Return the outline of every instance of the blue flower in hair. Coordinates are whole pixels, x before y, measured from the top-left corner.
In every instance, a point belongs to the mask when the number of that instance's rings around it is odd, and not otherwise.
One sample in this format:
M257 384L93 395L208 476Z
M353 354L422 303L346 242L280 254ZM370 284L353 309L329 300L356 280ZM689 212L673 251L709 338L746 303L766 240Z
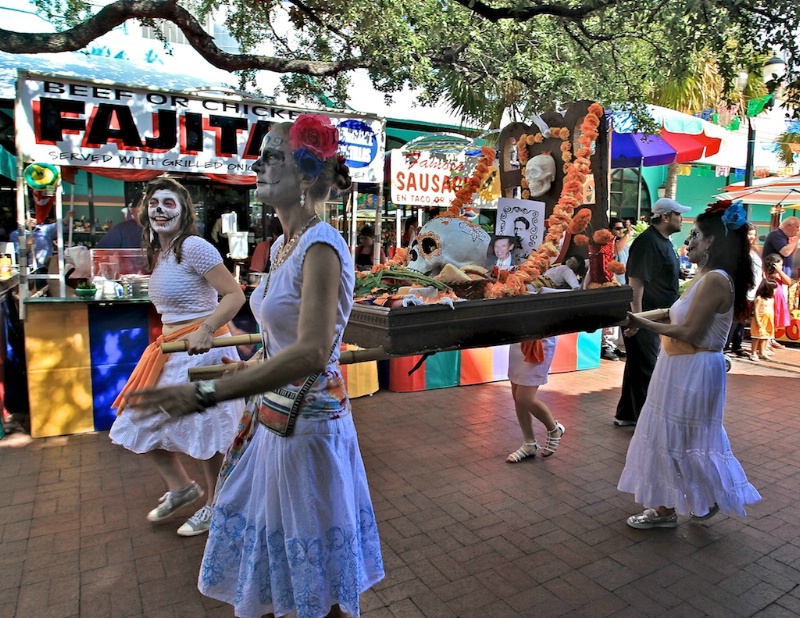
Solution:
M737 230L747 223L746 213L743 207L741 200L735 200L724 212L721 219L725 227L726 235L728 229Z
M298 170L304 175L309 178L315 179L319 177L324 167L324 162L319 159L312 151L305 147L302 147L292 153Z

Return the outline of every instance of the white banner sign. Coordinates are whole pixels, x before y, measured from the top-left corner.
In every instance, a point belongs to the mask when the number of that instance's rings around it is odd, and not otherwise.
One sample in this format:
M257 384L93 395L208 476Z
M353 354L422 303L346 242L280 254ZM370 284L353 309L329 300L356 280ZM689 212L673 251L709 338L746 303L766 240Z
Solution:
M354 182L381 183L384 175L385 121L379 117L286 107L259 100L170 92L21 72L17 81L17 108L15 115L17 146L25 159L67 166L89 166L119 169L228 174L250 174L262 140L271 124L293 120L301 113L310 111L328 116L340 132L339 153L345 156Z
M419 152L397 150L391 150L391 198L393 203L398 204L448 207L463 183L465 172L465 155L439 154L425 151Z

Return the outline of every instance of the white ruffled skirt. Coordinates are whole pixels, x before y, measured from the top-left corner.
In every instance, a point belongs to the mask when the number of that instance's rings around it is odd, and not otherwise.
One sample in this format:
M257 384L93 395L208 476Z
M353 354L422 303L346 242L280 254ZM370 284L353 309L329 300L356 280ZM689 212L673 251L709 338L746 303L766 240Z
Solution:
M725 514L747 515L743 506L761 501L759 493L748 481L742 466L734 456L723 423L725 400L726 370L722 352L702 352L694 354L670 356L661 350L649 387L647 398L628 449L626 461L618 486L621 491L633 493L636 501L647 508L662 506L675 509L680 515L688 515L692 511L703 515L715 502Z
M298 618L323 618L337 602L344 611L355 617L360 616L359 595L385 577L377 527L351 413L332 420L299 419L291 437L283 438L258 425L252 440L215 497L214 511L197 586L203 594L233 605L237 617L258 618L268 613L283 616L295 610Z
M245 399L238 399L223 402L200 413L187 415L173 420L164 412L146 416L131 408L125 407L112 425L109 436L112 442L138 454L149 452L158 449L183 453L195 459L206 460L218 453L225 453L235 436L245 405ZM184 352L170 354L157 383L158 386L188 383L188 368L210 365L222 364L222 357L238 358L237 349L232 347L212 348L208 353L191 356Z

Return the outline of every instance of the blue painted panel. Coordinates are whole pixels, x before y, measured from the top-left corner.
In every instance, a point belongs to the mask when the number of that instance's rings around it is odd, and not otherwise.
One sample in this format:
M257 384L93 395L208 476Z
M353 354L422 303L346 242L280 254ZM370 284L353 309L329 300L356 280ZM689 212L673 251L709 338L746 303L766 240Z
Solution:
M129 304L89 305L89 324L94 423L95 431L109 430L115 418L115 411L110 407L129 377L144 350L150 342L148 314L150 304L143 303Z

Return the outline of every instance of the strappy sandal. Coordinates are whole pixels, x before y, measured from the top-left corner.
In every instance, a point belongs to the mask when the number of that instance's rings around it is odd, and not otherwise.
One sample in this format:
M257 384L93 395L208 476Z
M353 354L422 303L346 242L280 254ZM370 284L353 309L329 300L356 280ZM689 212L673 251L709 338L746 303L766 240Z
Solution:
M543 448L542 457L548 457L554 454L560 445L560 441L565 432L565 427L557 421L556 426L553 431L548 431L546 444Z
M537 442L530 443L526 442L514 452L508 455L506 462L511 463L518 463L525 459L535 457L536 453L539 451L540 447Z

